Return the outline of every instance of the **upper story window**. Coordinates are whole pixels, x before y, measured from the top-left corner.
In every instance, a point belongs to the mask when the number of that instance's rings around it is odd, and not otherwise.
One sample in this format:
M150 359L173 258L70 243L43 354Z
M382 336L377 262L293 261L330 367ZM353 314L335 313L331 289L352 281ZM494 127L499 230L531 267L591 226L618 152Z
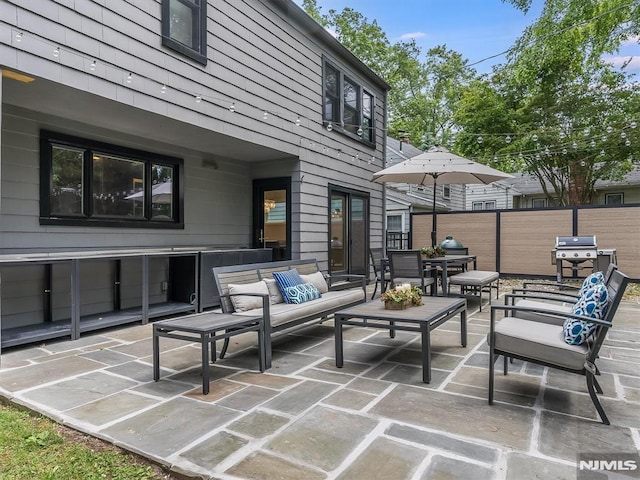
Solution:
M183 164L181 159L154 154L50 132L41 131L41 168L40 223L66 225L132 227L183 228L182 218L183 214L182 196L179 187Z
M375 124L374 120L375 104L375 97L352 78L329 63L324 61L324 92L323 117L325 126L331 124L332 129L339 131L371 145L375 144Z
M162 44L204 65L207 63L206 51L207 43L207 17L206 12L207 0L162 0Z

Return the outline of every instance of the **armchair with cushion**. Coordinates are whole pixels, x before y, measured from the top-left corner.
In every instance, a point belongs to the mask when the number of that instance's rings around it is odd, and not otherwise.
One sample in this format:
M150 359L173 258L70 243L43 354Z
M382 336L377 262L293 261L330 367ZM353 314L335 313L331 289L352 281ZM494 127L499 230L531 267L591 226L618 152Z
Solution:
M603 393L595 377L599 373L596 363L601 346L613 321L629 279L624 273L614 268L607 284L600 284L587 290L584 297L576 303L571 313L561 313L548 308L540 308L517 305L493 305L491 309L490 331L487 337L490 357L489 368L489 385L488 402L493 405L494 391L494 376L495 362L501 354L504 358L504 374L507 375L509 357L585 376L589 395L603 423L608 425L609 421L596 393ZM555 316L559 323L549 323L547 316ZM501 310L507 315L498 321L497 314ZM588 304L594 296L601 304ZM577 326L578 335L570 338L575 332Z

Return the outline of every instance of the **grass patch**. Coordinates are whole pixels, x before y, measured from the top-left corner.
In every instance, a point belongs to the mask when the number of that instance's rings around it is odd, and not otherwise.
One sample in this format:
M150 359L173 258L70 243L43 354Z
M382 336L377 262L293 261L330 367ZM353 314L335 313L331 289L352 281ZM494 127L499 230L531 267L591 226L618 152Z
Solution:
M94 479L129 480L144 480L177 478L163 471L161 467L129 454L114 446L78 432L59 425L45 417L32 415L28 412L11 405L0 404L0 480L36 479L51 480L90 480Z

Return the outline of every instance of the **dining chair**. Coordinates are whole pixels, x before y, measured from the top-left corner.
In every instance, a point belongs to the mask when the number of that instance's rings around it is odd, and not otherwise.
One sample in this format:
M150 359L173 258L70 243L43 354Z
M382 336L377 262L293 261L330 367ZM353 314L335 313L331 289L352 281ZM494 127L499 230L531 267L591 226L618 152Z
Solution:
M435 289L436 285L435 276L430 268L425 271L420 250L389 250L387 253L389 261L391 284L392 287L407 283L420 287L423 293L427 294L426 287L430 285L430 293L432 296L436 293Z
M387 263L382 272L381 271L381 267L384 256L384 248L370 248L369 251L370 262L375 276L375 287L371 299L374 299L379 283L381 286L381 293L386 291L387 288L391 281L390 271Z

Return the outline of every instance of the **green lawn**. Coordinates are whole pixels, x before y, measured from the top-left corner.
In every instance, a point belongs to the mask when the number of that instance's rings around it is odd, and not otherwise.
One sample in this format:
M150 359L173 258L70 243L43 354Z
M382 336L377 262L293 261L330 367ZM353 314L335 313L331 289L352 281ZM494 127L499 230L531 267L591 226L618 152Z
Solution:
M82 480L99 479L144 480L148 479L175 478L166 474L157 466L149 464L115 447L77 432L69 430L42 416L35 416L14 406L0 404L0 479L5 480L24 479L35 480L39 479Z

